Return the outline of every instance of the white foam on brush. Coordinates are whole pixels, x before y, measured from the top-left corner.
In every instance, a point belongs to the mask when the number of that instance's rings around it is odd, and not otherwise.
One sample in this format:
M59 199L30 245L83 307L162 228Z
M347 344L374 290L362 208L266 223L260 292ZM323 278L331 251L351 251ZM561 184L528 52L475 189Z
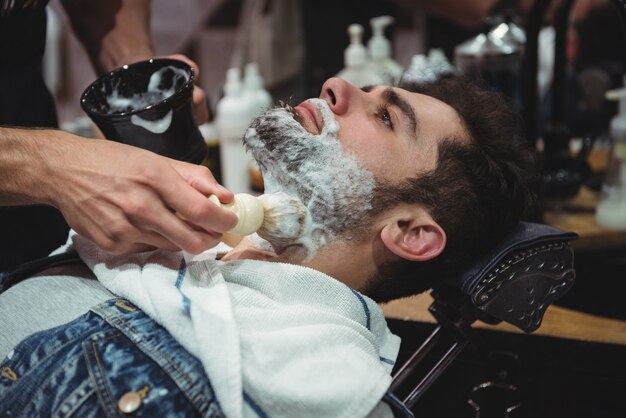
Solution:
M256 120L246 133L244 141L261 167L264 180L266 193L283 192L298 198L308 209L310 216L304 232L296 242L306 248L309 260L314 256L319 247L335 239L340 232L348 231L360 221L370 208L375 183L373 174L362 166L356 157L345 149L338 140L339 126L325 100L311 98L309 102L319 109L323 119L323 128L319 135L312 134L305 130L287 109L281 108L270 109Z
M272 213L273 217L272 221L276 220L280 221L280 225L269 225L272 230L279 230L280 237L295 237L299 236L303 227L301 221L301 213L299 205L304 208L300 200L281 192L282 193L269 193L258 196L266 212Z

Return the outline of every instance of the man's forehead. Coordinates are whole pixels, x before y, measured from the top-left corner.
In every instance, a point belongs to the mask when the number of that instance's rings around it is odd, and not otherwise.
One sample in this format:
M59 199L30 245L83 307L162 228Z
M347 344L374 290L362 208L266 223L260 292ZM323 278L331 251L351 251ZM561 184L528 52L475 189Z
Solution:
M400 87L390 87L394 92L410 103L415 109L419 117L420 110L419 108L423 106L434 108L435 112L443 112L444 116L455 120L462 124L463 122L462 118L454 108L445 102L432 96L417 92L413 92ZM366 86L361 89L367 92L377 91L377 93L381 93L390 88L387 86Z
M417 106L421 107L424 106L433 107L439 111L444 111L449 114L454 114L460 119L455 109L446 103L432 96L417 92L412 92L395 86L394 90L406 100L410 102L413 106Z
M440 134L436 136L447 137L453 137L466 140L469 140L469 135L462 117L454 108L445 102L432 96L416 92L412 92L401 88L394 88L394 90L412 105L416 112L416 116L426 131Z

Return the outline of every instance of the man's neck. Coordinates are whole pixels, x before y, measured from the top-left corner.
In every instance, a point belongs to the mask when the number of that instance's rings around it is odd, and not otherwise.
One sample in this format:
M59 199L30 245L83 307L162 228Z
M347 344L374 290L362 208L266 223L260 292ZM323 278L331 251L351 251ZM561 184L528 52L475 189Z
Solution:
M249 238L245 237L234 242L223 241L233 248L224 256L221 259L225 261L229 261L243 259L247 259L280 262L278 255L270 249L265 249L255 243Z
M305 250L291 249L279 256L268 248L266 249L250 238L244 238L226 255L221 259L225 261L244 259L250 259L299 265L319 271L330 276L352 288L359 291L363 290L368 280L374 273L376 268L370 246L365 243L357 245L353 242L348 243L341 241L336 241L319 249L312 258L307 259Z

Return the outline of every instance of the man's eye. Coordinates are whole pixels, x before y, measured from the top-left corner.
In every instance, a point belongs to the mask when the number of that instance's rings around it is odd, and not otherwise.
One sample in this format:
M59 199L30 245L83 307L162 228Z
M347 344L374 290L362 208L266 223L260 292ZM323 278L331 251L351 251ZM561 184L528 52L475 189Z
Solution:
M376 117L385 125L390 129L393 129L393 122L392 120L387 106L383 105L379 106L376 113Z

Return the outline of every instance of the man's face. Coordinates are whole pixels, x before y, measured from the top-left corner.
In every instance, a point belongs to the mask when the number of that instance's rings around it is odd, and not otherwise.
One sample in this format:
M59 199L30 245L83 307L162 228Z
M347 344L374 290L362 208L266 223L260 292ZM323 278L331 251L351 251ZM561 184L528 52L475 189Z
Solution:
M338 78L331 78L323 85L320 98L327 102L339 127L338 138L344 148L349 152L355 155L365 168L374 174L375 178L394 183L434 169L437 161L437 147L440 140L447 137L466 137L461 119L454 109L445 103L432 97L400 89L383 86L359 89ZM319 118L312 107L306 101L295 108L304 118L303 126L310 132L316 133L319 128L315 123Z
M462 123L456 112L446 104L429 96L422 95L395 88L381 87L358 89L337 77L325 82L319 99L309 99L292 109L278 108L270 110L256 120L245 136L246 145L260 165L268 193L280 191L298 197L309 209L318 238L318 244L323 244L331 237L358 227L370 209L376 183L395 183L435 168L438 142L442 137L463 135Z

